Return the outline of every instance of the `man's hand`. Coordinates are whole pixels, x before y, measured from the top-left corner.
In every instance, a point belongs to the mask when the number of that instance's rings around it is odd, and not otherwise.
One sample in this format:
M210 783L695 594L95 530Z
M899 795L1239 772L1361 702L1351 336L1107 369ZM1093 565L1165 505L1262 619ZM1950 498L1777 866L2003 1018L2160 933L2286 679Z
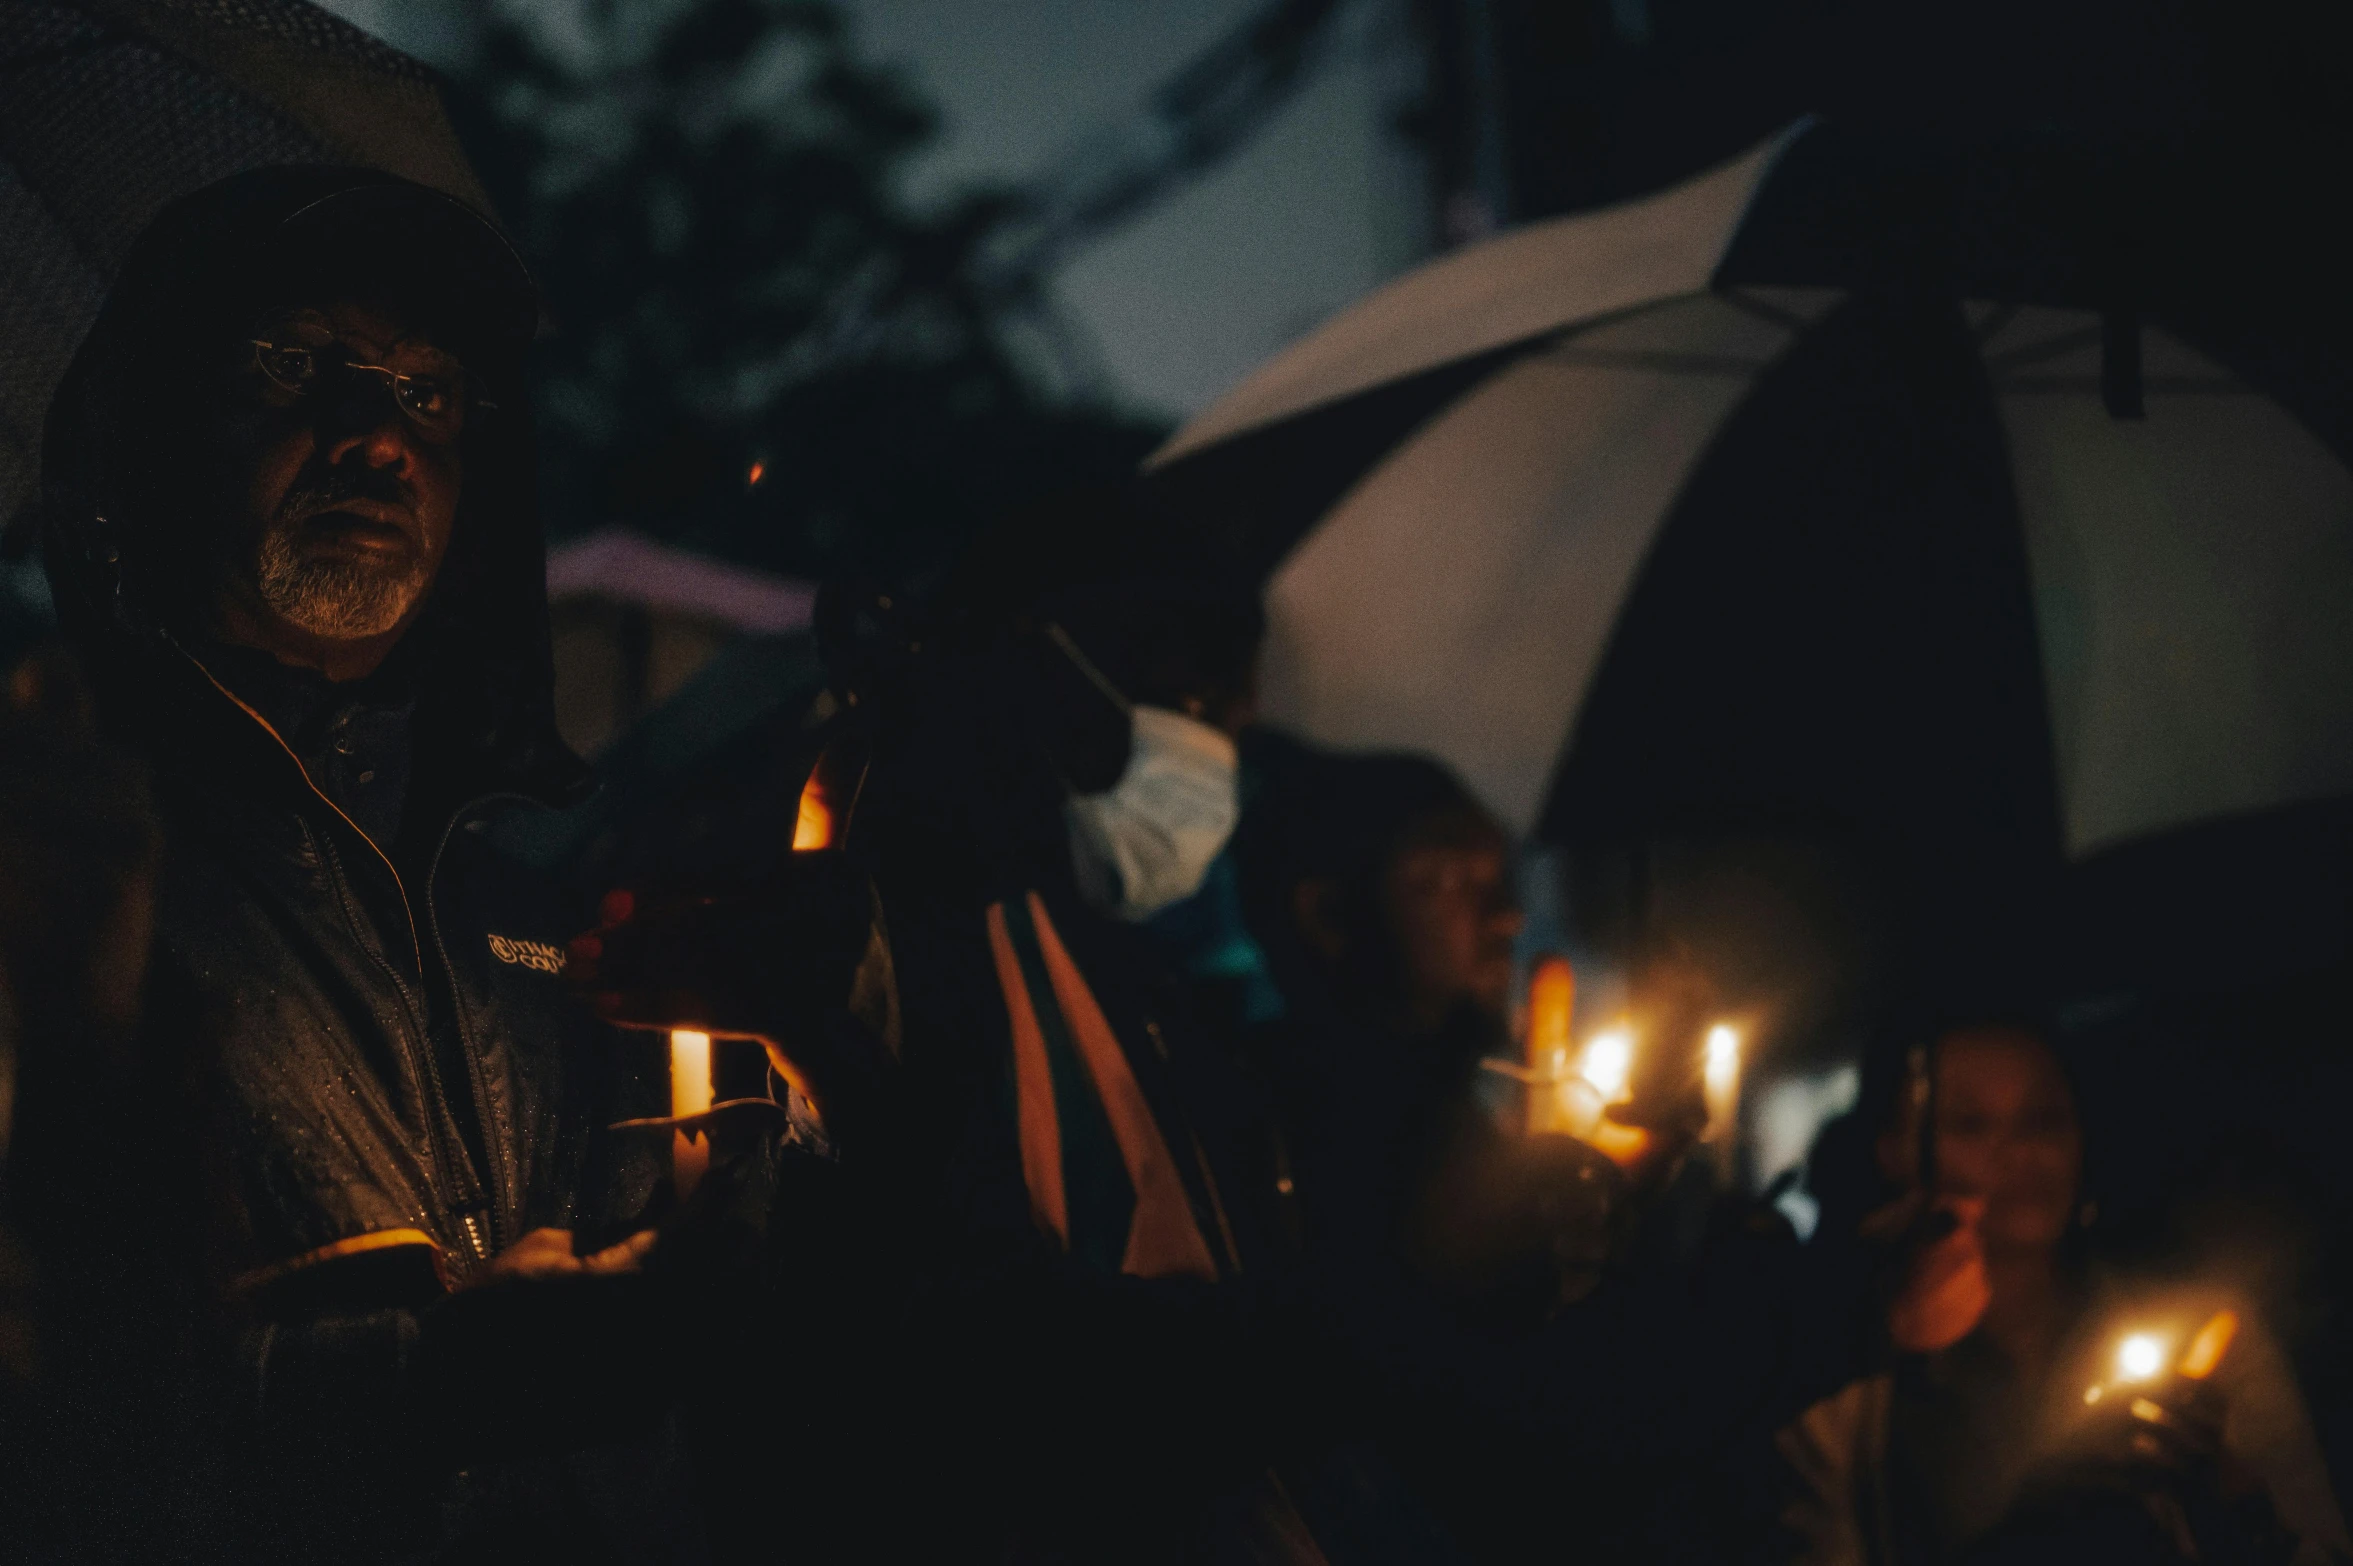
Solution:
M650 1028L695 1027L715 1034L793 1038L807 1031L814 1016L845 1006L874 933L874 906L866 878L840 853L791 854L760 883L750 886L653 888L607 894L599 928L571 943L569 975L608 1019L621 1025Z
M612 1024L646 1030L685 1028L761 1043L777 1072L811 1101L837 1137L842 1119L872 1121L860 1108L874 1102L896 1056L896 988L873 892L864 875L838 852L793 853L757 886L610 893L598 929L571 942L567 976Z
M551 1227L532 1230L497 1255L471 1280L471 1286L589 1275L605 1275L637 1272L657 1241L655 1230L641 1230L616 1244L584 1257L575 1253L573 1231Z

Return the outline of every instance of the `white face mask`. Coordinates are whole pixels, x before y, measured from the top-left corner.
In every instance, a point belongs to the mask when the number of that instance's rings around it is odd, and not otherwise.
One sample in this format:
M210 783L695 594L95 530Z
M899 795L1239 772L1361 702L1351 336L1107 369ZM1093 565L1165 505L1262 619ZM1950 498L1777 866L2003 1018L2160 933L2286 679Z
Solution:
M1128 764L1118 783L1104 793L1072 797L1065 805L1077 878L1082 892L1098 910L1135 922L1195 893L1239 821L1238 761L1235 743L1223 731L1174 711L1139 705L1132 709L1132 748Z

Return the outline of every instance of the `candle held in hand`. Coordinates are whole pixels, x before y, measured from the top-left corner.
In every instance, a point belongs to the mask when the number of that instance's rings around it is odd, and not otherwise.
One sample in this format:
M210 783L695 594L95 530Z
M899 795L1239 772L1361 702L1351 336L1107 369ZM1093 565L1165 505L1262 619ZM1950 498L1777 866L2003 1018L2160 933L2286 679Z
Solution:
M671 1112L674 1117L700 1116L710 1110L713 1100L710 1034L698 1030L676 1029L670 1033L671 1061ZM710 1143L700 1131L691 1132L682 1127L673 1132L673 1183L679 1198L690 1194L708 1168Z

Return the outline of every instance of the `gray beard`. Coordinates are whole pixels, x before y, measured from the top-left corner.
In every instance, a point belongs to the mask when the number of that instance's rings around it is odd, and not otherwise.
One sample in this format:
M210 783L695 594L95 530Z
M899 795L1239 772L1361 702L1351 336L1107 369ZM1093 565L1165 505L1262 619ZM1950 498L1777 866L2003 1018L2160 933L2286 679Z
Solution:
M377 563L342 559L305 559L295 550L293 530L270 528L261 538L255 566L255 582L261 600L289 623L314 636L332 640L357 640L383 635L396 627L428 587L428 575L414 554L396 562Z

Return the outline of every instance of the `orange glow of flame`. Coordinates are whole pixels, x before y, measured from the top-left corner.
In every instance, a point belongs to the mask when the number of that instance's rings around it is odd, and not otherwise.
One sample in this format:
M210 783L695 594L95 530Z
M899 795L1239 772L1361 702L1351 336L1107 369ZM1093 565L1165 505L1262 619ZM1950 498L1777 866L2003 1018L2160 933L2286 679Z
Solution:
M1581 1134L1598 1114L1599 1106L1584 1089L1588 1086L1568 1072L1576 979L1568 959L1555 955L1538 960L1529 977L1525 1056L1530 1073L1526 1105L1526 1128L1531 1132Z
M2183 1355L2178 1366L2179 1374L2188 1379L2203 1380L2210 1376L2219 1365L2237 1335L2240 1323L2237 1313L2229 1308L2217 1312L2204 1324Z
M755 461L750 465L747 475L747 486L756 488L762 481L767 471L764 462Z
M813 774L800 794L792 847L795 852L828 848L832 845L834 823L831 810L827 803L817 777Z
M1648 1151L1650 1143L1649 1132L1639 1127L1625 1125L1605 1117L1598 1121L1584 1140L1621 1168L1628 1168Z
M1527 1060L1532 1067L1539 1067L1570 1048L1575 982L1572 966L1566 958L1557 955L1544 958L1536 964L1529 980L1528 1005Z

